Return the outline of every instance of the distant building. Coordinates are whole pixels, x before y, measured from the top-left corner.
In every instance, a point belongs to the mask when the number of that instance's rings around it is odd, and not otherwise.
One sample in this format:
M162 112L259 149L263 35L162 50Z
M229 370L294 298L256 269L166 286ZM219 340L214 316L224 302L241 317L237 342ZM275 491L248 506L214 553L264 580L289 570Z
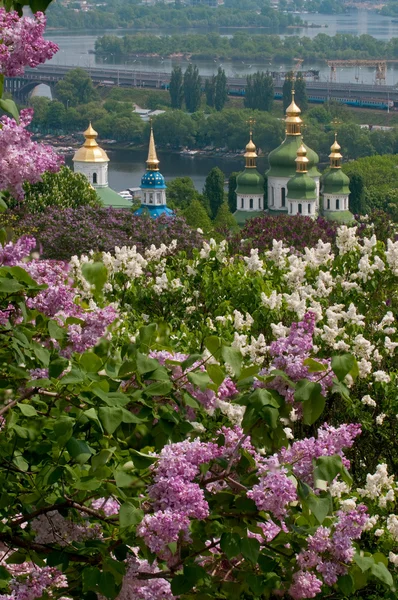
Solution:
M315 179L308 174L309 160L307 157L307 149L302 143L297 151L297 155L295 160L296 164L296 173L287 183L287 194L286 198L287 202L289 215L304 215L313 218L317 216L318 203L317 186Z
M82 147L76 151L73 158L74 168L75 172L84 174L105 206L117 208L132 208L131 202L123 198L115 191L108 186L108 168L109 158L107 154L98 144L96 140L99 134L95 131L90 123L88 128L84 133L85 141Z
M146 172L141 179L141 206L134 214L139 215L147 211L151 217L155 218L161 215L173 216L173 211L167 207L166 200L166 184L163 176L159 171L159 161L157 156L152 125L151 127L149 145L148 158L146 162L147 166Z
M337 141L337 136L335 133L335 141L331 147L330 162L330 170L323 175L321 179L322 191L322 213L325 218L338 221L342 223L349 223L355 219L349 209L349 178L341 169L342 154L340 152L341 148Z
M256 147L252 139L252 131L250 131L250 141L246 146L245 155L245 169L237 175L236 184L237 207L234 216L239 225L243 225L247 219L263 214L264 206L264 177L258 172L256 163L257 159Z

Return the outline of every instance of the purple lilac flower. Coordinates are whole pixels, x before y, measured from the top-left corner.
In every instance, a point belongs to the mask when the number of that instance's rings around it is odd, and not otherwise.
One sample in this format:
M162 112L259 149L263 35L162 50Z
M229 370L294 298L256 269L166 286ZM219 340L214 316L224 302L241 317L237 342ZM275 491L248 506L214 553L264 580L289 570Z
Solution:
M314 598L321 591L322 585L322 581L313 574L309 572L304 571L300 571L295 573L293 577L293 583L289 589L289 593L294 600L299 600L309 598Z
M160 556L164 556L165 551L170 543L175 542L181 539L185 541L189 541L189 528L190 520L186 515L178 511L167 510L163 511L159 510L153 514L146 515L140 524L137 529L137 535L143 538L146 544L152 552L156 553Z
M0 190L8 190L17 200L24 197L23 182L35 183L40 181L41 175L46 171L57 172L63 161L62 157L56 154L52 147L32 141L30 132L25 128L30 124L33 114L33 109L23 109L20 114L20 122L18 123L12 118L5 116L1 117L0 142Z
M297 500L297 493L294 483L288 478L286 469L282 468L278 470L267 472L261 476L259 484L253 486L252 490L248 491L247 496L255 501L258 510L269 512L276 518L281 519L286 515L289 503Z
M171 592L171 587L169 582L165 579L158 577L146 580L137 578L137 575L144 573L157 573L160 571L155 560L151 565L145 560L141 560L132 555L127 558L127 566L126 573L123 579L122 588L118 596L118 600L174 600L175 598Z
M27 258L35 247L36 243L35 237L27 236L23 236L14 243L9 241L3 248L0 244L0 264L4 266L14 266L20 263L23 259Z
M112 498L99 498L92 501L92 506L95 510L102 511L106 516L110 516L118 514L120 507L120 503L116 500Z
M23 16L21 18L16 11L7 12L4 8L0 8L0 28L1 32L0 55L0 71L4 76L13 77L23 74L25 66L34 67L52 58L59 48L55 43L45 40L43 36L46 24L46 17L42 12L38 12L32 17Z

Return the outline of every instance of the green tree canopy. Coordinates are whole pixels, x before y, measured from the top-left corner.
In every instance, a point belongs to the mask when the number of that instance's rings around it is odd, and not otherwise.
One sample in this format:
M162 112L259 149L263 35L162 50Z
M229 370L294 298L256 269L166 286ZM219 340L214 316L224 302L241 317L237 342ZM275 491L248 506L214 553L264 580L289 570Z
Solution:
M180 66L175 66L172 71L171 76L169 87L170 98L171 102L171 107L175 109L181 109L183 101L184 96L183 81L183 76L182 71Z
M27 183L24 185L25 195L23 206L26 211L30 213L36 213L44 211L48 207L53 206L57 206L61 208L75 208L86 205L95 206L101 204L96 192L92 187L85 176L80 173L75 173L68 167L62 166L58 173L53 173L47 172L42 176L42 181L34 184Z
M217 167L213 167L206 178L204 189L203 192L209 203L212 218L215 218L217 214L219 208L224 200L224 182L225 178L224 173Z
M190 204L190 205L185 208L182 213L186 221L191 227L196 229L199 228L205 233L209 233L212 228L212 224L210 219L205 208L202 203L199 199L194 198Z
M217 212L216 217L214 221L214 226L218 229L232 229L237 227L237 222L230 210L228 203L225 199L220 206Z
M183 84L185 104L188 111L192 113L197 111L200 107L201 101L201 80L198 69L197 65L188 64L189 65L185 72Z
M249 75L247 78L246 91L244 101L245 107L264 111L271 111L273 106L274 96L274 87L272 78L268 73L258 72L253 75Z
M62 80L56 84L55 89L56 95L67 107L68 99L71 105L78 104L84 104L99 99L98 93L94 86L91 78L85 70L80 68L76 68L67 72L63 80Z
M168 205L172 208L179 208L183 210L190 206L193 201L198 198L198 193L191 178L187 176L176 178L168 182L166 192Z

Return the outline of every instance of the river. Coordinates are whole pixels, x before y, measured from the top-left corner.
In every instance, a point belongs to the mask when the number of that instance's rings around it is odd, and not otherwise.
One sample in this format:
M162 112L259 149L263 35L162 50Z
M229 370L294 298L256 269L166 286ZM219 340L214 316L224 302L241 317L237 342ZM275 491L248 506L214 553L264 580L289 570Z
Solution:
M218 166L228 178L232 171L241 171L244 167L244 160L243 156L225 158L221 157L200 156L190 157L158 151L158 156L160 163L160 170L167 182L177 177L187 176L191 177L198 191L202 193L206 177L213 167ZM132 187L139 187L141 178L146 168L145 162L147 157L147 150L120 150L110 151L106 150L110 159L109 168L109 186L117 192ZM258 162L258 169L263 174L268 165L266 157L259 157ZM67 156L65 163L73 169L71 157Z
M321 33L333 36L337 33L368 34L380 40L387 40L393 37L398 37L398 23L393 23L391 17L385 17L371 11L351 9L348 13L331 15L300 13L299 16L310 24L321 25L321 28L303 28L281 32L280 36L293 35L313 37ZM92 53L97 37L106 33L121 36L127 33L133 33L139 30L109 30L84 33L73 31L51 31L45 34L60 46L60 50L53 59L56 64L81 66L87 68L105 63ZM170 72L177 63L185 68L188 62L175 59L163 59L145 58L118 62L116 57L112 56L105 62L107 68L132 71L157 71ZM222 66L228 76L243 76L261 70L288 70L293 67L293 63L271 64L267 61L258 61L250 64L239 61L224 61ZM337 80L343 82L354 82L373 83L375 79L375 69L362 67L341 69L337 73ZM318 69L323 79L328 79L329 70L325 63L312 60L303 64L303 70ZM211 75L217 71L219 62L211 60L196 61L202 74ZM387 83L393 85L398 81L398 65L388 65L387 76ZM235 30L226 28L218 30L222 35L231 36ZM203 28L180 31L186 33L200 32L205 33L210 29ZM252 28L244 31L266 34L264 29ZM163 35L178 31L178 30L157 31L156 35Z
M313 37L320 33L331 35L338 33L369 34L380 40L387 40L393 37L398 37L398 23L393 23L391 19L370 11L352 9L349 13L334 15L308 14L304 13L299 15L306 22L328 27L316 28L303 28L279 35L295 35ZM179 176L188 176L192 178L198 191L202 191L206 176L212 167L219 166L227 178L231 172L241 170L244 165L243 157L230 158L197 156L193 158L172 154L159 152L160 169L167 181ZM122 36L126 33L134 33L134 30L113 30L83 33L67 31L63 32L50 31L45 35L60 45L60 51L52 60L61 65L74 65L88 68L101 63L92 53L97 37L106 33ZM109 151L110 162L109 169L109 185L117 191L132 187L139 187L141 177L145 170L146 151L141 150L127 150L123 151ZM170 72L175 64L182 64L175 60L142 59L133 64L126 62L118 65L113 56L110 64L106 63L108 67L120 69ZM225 61L223 66L228 76L243 75L262 69L274 69L288 70L293 64L273 65L266 63L247 64ZM338 70L337 77L340 82L360 81L366 83L374 82L374 68ZM202 74L213 74L219 65L213 61L197 61ZM320 68L322 78L328 78L328 69L325 64L315 62L303 64L304 69ZM398 81L398 65L388 66L387 83L394 84ZM266 158L260 158L258 164L260 172L264 172L267 164ZM220 34L231 36L235 30L221 29ZM263 29L252 28L246 31L253 33L264 33ZM184 30L189 33L210 31L207 29ZM46 93L46 86L39 86L38 93ZM170 34L170 30L155 32L159 35ZM71 157L67 157L67 164L72 165Z

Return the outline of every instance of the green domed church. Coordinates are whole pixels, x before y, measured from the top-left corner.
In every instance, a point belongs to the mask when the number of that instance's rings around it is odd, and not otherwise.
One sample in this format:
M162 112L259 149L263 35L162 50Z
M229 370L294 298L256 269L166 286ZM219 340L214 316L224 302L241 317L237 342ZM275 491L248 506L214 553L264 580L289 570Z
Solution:
M252 132L250 129L250 140L246 147L244 155L245 159L245 167L244 171L240 172L236 179L236 183L237 209L234 216L239 225L243 225L247 219L263 214L264 208L264 177L258 172L256 164L257 154L255 145L252 139Z
M337 134L335 134L335 140L331 148L331 152L329 156L330 160L330 170L323 175L321 179L322 191L322 213L325 218L338 221L342 223L350 223L355 219L349 209L349 178L341 169L342 154L340 153L341 148L337 141Z
M296 174L287 181L287 202L289 215L303 215L315 218L317 214L317 203L318 201L317 186L315 179L309 175L308 171L310 162L307 156L307 149L302 143L297 151L295 162L296 166Z
M316 152L309 148L303 143L301 130L302 126L301 111L295 102L293 89L292 94L292 101L286 110L286 136L282 144L269 154L269 161L270 167L266 174L268 179L267 189L268 191L268 208L271 214L274 212L288 213L287 192L287 184L290 178L294 177L296 173L296 161L298 149L303 145L306 151L308 175L315 180L317 200L316 205L318 211L319 205L319 201L320 179L321 175L317 168L319 162L319 158Z

